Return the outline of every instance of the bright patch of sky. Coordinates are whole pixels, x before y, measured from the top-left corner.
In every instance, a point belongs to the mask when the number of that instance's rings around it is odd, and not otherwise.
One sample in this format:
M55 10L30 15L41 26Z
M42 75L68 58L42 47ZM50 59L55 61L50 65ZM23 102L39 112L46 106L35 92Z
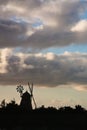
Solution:
M12 21L19 23L29 23L29 21L24 19L25 18L21 18L14 16L10 18Z
M30 20L22 17L18 17L14 16L10 18L11 20L17 23L27 24L31 24L33 28L36 28L42 25L43 25L43 23L40 19L36 18Z
M81 19L87 19L87 11L84 11L86 12L81 15Z
M40 19L36 19L36 22L32 24L33 27L37 27L43 25L43 23Z
M60 47L61 48L57 47L53 47L48 49L42 50L36 50L36 51L29 48L26 49L22 48L19 47L14 49L14 53L17 52L22 51L20 52L28 53L32 53L32 51L36 52L40 52L44 53L51 52L55 54L62 54L67 51L68 52L72 52L73 53L78 52L83 53L87 53L87 45L85 44L81 45L77 45L71 44L73 45L62 47L64 48Z
M87 52L87 45L83 44L84 45L77 45L71 44L73 45L63 47L62 49L62 47L58 48L57 47L44 50L43 53L50 52L56 53L57 54L61 54L65 52L66 51L71 52L75 53L73 52L78 52L83 53Z
M60 87L56 87L54 90L54 88L44 87L34 87L34 97L36 101L38 107L44 105L47 107L49 106L53 106L57 107L57 108L62 106L66 106L70 105L70 106L74 107L74 106L79 104L86 108L87 108L87 102L86 100L87 96L87 92L85 91L80 91L80 92L75 90L72 88L70 87L69 89L69 86L64 87L62 86L58 86ZM0 102L4 99L6 99L6 102L10 102L11 100L15 99L18 104L19 104L21 99L19 93L17 93L16 88L16 86L9 86L5 87L1 86L3 87L0 86L2 90L1 92L0 90ZM25 86L24 85L25 90L27 90L29 89ZM9 96L9 89L11 93L10 94Z

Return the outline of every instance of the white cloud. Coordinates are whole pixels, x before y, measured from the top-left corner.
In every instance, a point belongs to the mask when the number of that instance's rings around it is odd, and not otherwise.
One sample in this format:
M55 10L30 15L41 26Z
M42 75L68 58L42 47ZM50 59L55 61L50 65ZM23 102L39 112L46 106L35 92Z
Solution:
M72 27L71 31L75 32L75 31L79 32L83 32L87 31L87 20L83 20L79 21L74 27Z
M55 57L53 53L47 53L45 56L46 59L49 60L53 60Z
M2 9L4 12L9 11L17 11L19 13L24 13L25 11L23 7L19 7L19 5L17 8L17 5L9 3L7 5L3 6L2 5Z
M7 65L8 67L7 58L10 54L11 56L12 50L10 49L6 48L2 50L0 50L0 73L3 73L1 74L6 73L7 73Z

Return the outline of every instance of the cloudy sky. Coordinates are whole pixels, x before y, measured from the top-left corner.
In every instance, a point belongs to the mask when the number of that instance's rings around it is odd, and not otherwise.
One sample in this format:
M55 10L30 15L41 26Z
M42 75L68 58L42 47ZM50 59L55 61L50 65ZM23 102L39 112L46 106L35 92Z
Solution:
M87 101L86 103L87 95L87 0L0 0L0 87L0 101L5 97L8 101L14 97L19 102L19 95L15 91L15 86L22 83L25 87L28 81L35 83L35 95L38 105L43 105L41 104L58 106L67 105L71 105L80 104L87 108Z

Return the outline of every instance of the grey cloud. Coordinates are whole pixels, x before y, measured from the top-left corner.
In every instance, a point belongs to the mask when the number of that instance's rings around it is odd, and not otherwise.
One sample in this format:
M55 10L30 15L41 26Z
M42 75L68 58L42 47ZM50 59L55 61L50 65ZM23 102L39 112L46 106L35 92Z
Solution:
M8 58L10 59L7 58L8 65L7 68L10 73L14 75L15 71L17 73L21 70L19 69L20 63L20 58L17 56L12 56L10 57Z
M8 3L10 1L8 0L0 0L0 5L3 5Z
M34 48L35 46L35 48L39 48L44 49L42 48L57 47L61 47L72 44L72 43L75 44L85 44L87 43L87 39L86 35L87 31L83 32L66 32L68 31L64 32L57 32L56 30L54 31L51 29L48 28L44 29L44 31L42 30L43 31L39 31L34 34L29 38L28 37L27 42L29 42L29 45Z
M23 39L25 32L26 34L27 28L27 24L22 23L18 23L14 21L10 20L6 20L0 19L0 44L1 42L0 46L1 48L6 47L13 47L22 46L20 45L24 44ZM30 29L31 31L31 27L30 25Z
M80 16L87 8L87 2L75 1L73 1L73 0L69 2L67 1L63 2L55 0L55 1L48 0L44 0L42 3L41 0L24 0L26 1L20 0L12 0L4 1L0 0L0 5L2 8L0 8L0 47L4 48L5 47L27 47L36 49L42 49L57 46L63 46L68 45L72 43L76 44L87 43L87 40L86 35L87 31L81 32L72 32L70 29L80 20ZM33 26L37 21L37 19L41 20L43 28L44 29L36 29L35 26ZM27 32L30 31L29 35L27 35ZM21 12L22 8L25 11ZM10 8L9 5L8 8L6 6L10 4ZM15 8L11 8L12 5ZM16 21L18 18L19 22ZM4 6L4 10L3 11L3 6ZM36 24L39 26L39 23ZM10 10L6 10L6 9L8 9ZM16 20L14 19L17 18ZM13 17L13 21L12 19ZM31 36L30 34L31 32Z
M6 69L7 71L3 73L0 73L0 84L10 85L13 84L15 85L20 83L25 84L29 81L39 86L43 86L54 87L60 85L75 84L86 85L87 83L87 65L86 67L87 59L87 54L73 53L65 53L61 55L57 55L48 53L43 55L41 54L22 54L22 56L18 54L15 54L7 57L6 60L7 64L6 65Z

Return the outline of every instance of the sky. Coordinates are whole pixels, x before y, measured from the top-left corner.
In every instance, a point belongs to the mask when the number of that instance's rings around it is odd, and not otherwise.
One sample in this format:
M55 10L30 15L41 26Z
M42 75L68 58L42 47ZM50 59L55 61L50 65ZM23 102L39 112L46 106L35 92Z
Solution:
M77 104L79 104L86 108L87 108L87 65L87 23L87 0L0 0L0 100L5 99L9 101L14 98L15 98L18 103L20 102L20 96L16 91L16 87L21 84L24 86L25 90L28 89L27 82L34 83L34 95L38 106L44 105L47 106L54 106L58 107L66 105L74 106Z

